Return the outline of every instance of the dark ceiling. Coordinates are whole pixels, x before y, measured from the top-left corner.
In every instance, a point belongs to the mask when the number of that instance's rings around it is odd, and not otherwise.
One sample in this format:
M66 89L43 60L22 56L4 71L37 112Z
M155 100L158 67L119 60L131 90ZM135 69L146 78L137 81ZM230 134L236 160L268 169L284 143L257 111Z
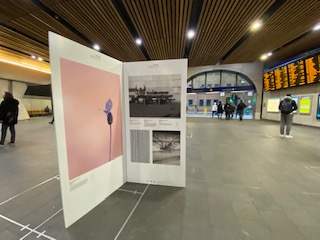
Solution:
M49 61L48 44L48 31L52 31L87 46L92 47L93 43L99 44L103 53L122 61L134 61L167 59L189 57L189 67L212 65L219 63L235 63L256 61L263 53L275 51L269 61L279 61L291 57L308 50L320 47L320 31L314 32L310 30L320 21L320 0L314 0L210 0L0 0L0 53L7 53L22 58L30 58L31 53L43 57L45 61ZM261 29L254 33L249 30L251 24L257 19L261 19L264 23ZM197 35L191 40L186 39L186 33L189 28L195 29ZM143 42L141 46L136 45L135 40L139 36Z

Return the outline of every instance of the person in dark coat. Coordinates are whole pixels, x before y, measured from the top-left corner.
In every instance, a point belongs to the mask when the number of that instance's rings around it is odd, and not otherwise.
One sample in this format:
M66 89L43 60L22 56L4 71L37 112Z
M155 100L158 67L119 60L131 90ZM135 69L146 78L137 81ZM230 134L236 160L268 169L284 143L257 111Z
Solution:
M0 107L0 121L2 124L1 134L0 147L4 147L5 137L6 139L7 130L9 127L11 134L11 138L9 143L10 145L14 145L15 141L15 125L18 121L18 117L19 109L18 110L19 101L15 99L14 98L12 94L6 91L3 97L5 99L1 102Z
M244 112L244 110L247 106L244 104L242 100L241 100L238 106L237 107L237 113L239 114L239 118L241 122L242 121Z
M222 101L219 101L218 106L217 110L218 108L218 118L222 118L222 116L224 109L223 111L223 106L221 102Z

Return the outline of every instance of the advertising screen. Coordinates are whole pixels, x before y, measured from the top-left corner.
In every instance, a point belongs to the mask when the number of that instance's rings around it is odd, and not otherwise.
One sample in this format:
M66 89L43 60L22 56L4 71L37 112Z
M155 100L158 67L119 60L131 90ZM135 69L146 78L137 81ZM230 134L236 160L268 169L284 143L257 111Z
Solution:
M279 112L278 107L279 107L280 99L278 98L270 98L272 99L268 99L267 106L267 112Z
M318 120L319 118L320 120L320 93L318 96L317 112L317 116L316 114Z
M299 109L299 113L302 114L310 114L311 106L311 96L302 96L300 100Z

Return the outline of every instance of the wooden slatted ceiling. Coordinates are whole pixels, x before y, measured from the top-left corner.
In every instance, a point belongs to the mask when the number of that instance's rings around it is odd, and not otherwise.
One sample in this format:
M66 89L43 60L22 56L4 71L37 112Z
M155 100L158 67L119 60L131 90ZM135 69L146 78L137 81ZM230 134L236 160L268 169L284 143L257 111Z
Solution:
M19 0L1 0L0 5L0 21L1 23L5 23L13 19L29 14L29 13L37 10L38 8L37 6L33 4L29 1Z
M48 31L56 32L66 37L85 45L87 44L83 39L79 37L61 23L50 16L45 12L43 10L39 10L28 15L13 20L8 24L16 29L25 33L30 36L31 36L44 43L48 45Z
M4 46L13 49L17 49L29 55L29 56L33 54L40 56L46 59L48 59L48 47L29 38L21 35L7 28L0 26L0 44Z
M273 61L280 61L285 60L289 56L293 57L298 55L306 51L314 49L318 47L320 47L320 31L316 31L309 35L290 45L285 48L281 49L275 53L269 58L268 57L268 61L272 62Z
M183 57L186 41L186 34L188 27L192 6L192 0L169 0L157 1L153 0L145 1L122 0L123 3L135 27L140 35L151 59L164 59L181 58Z
M245 33L248 29L251 23L260 17L276 0L267 0L263 1L255 0L241 0L236 1L232 0L219 0L217 1L205 0L203 6L198 25L197 33L189 55L189 66L200 66L214 64L220 61L223 56L228 52Z
M320 19L320 12L316 10L320 8L320 1L314 0L304 1L292 0L288 0L269 20L259 31L254 34L235 51L223 62L225 63L248 62L257 60L263 54L275 50L311 29Z
M145 60L145 58L138 46L136 45L134 40L121 17L114 6L111 0L96 0L92 1L82 0L71 0L69 1L65 1L51 6L52 9L67 21L90 39L100 45L103 50L105 51L111 56L122 61L132 61Z

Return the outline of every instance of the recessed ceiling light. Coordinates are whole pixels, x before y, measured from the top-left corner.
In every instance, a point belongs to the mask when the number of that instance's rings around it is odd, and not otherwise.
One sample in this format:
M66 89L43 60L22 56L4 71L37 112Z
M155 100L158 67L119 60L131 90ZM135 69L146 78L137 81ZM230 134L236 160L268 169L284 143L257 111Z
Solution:
M315 31L320 30L320 24L318 24L312 29Z
M98 44L94 44L93 48L98 51L100 50L100 46Z
M268 56L272 56L272 52L268 52L267 55Z
M34 59L37 57L35 55L31 55L31 58Z
M261 21L257 21L253 23L250 28L252 32L253 31L256 31L260 29L262 25L262 22Z
M195 31L191 29L191 30L188 31L187 34L188 39L192 39L195 35Z
M263 54L260 58L262 60L266 60L268 58L267 54Z
M138 37L135 41L137 45L141 45L142 44L142 40L139 38Z
M43 61L43 58L42 57L38 57L39 62L40 61Z

